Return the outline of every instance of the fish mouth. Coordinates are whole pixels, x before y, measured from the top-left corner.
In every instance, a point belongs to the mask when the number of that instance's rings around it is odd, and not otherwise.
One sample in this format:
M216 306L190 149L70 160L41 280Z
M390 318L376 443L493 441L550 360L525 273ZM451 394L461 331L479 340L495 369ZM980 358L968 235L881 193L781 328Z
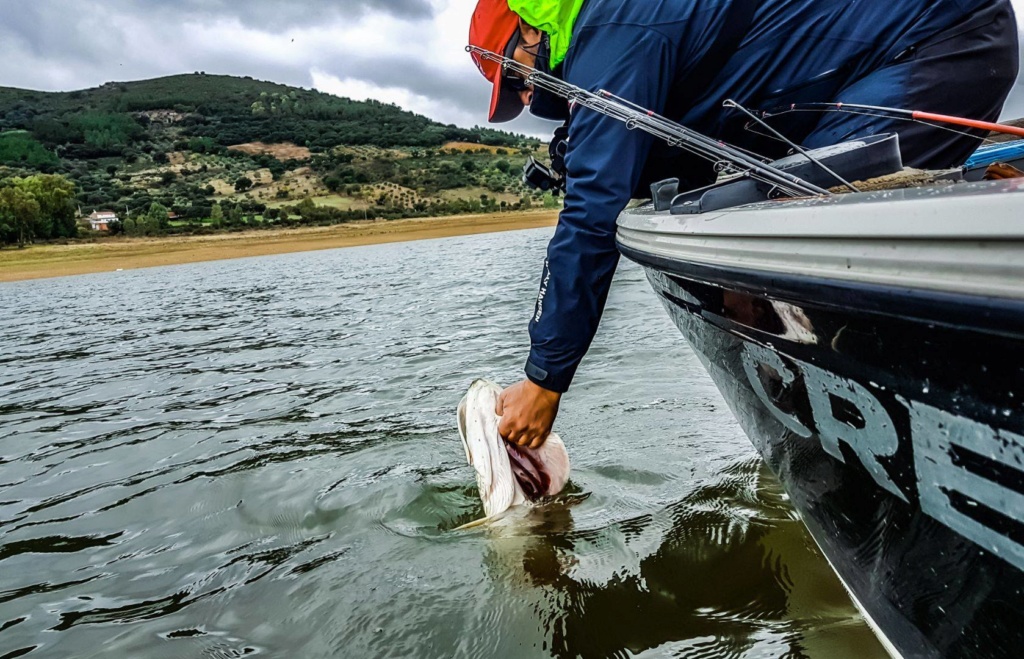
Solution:
M543 464L530 449L506 442L504 444L509 457L513 474L527 499L533 502L546 495L552 480L545 470Z

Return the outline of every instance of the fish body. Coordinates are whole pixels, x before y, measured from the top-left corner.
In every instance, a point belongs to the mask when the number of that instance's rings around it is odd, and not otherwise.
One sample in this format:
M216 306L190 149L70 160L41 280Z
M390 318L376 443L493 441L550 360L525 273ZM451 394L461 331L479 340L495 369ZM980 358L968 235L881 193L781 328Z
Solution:
M499 417L495 411L501 388L495 383L485 380L475 380L458 407L458 426L468 462L475 470L480 495L487 519L500 514L512 507L536 501L542 497L558 495L566 485L570 471L569 458L564 444L557 434L551 433L539 449L524 448L505 442L498 433Z

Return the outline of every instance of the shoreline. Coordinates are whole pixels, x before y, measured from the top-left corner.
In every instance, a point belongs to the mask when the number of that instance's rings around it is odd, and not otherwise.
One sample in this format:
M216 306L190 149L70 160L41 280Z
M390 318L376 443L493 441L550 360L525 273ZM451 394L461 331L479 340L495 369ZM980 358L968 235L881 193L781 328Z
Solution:
M558 216L558 210L537 211L391 220L360 221L325 227L262 230L199 236L182 236L147 238L116 238L91 243L32 245L23 249L7 248L0 250L0 283L220 260L470 235L555 226Z

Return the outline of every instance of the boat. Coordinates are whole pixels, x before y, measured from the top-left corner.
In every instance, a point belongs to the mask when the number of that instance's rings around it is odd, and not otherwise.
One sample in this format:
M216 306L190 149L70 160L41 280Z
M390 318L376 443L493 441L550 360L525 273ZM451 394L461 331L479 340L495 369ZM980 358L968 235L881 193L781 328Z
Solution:
M922 173L910 184L894 182L826 196L774 198L767 184L741 176L695 192L681 194L671 180L652 187L652 201L622 212L616 239L621 253L644 268L652 288L713 379L748 437L781 481L808 530L887 650L896 657L1018 657L1024 648L1024 177L982 181L979 172L998 158L1020 164L1024 141L978 151L968 171ZM775 168L809 167L826 179L825 169L799 162L799 155ZM874 161L883 169L898 169L884 154ZM837 166L845 170L864 159L856 157Z
M618 218L617 245L623 255L641 265L668 313L701 360L749 438L781 482L810 533L889 653L897 657L1018 657L1024 650L1024 317L1024 142L1024 128L904 109L834 103L802 104L756 113L728 98L722 103L791 148L792 156L773 161L700 133L605 90L588 91L493 52L470 46L472 54L497 63L535 88L624 123L712 162L720 176L711 186L681 191L678 178L652 184L650 202L626 209ZM789 140L765 119L792 111L852 112L1013 135L1019 139L984 146L963 166L939 172L904 169L897 134L877 134L810 151Z

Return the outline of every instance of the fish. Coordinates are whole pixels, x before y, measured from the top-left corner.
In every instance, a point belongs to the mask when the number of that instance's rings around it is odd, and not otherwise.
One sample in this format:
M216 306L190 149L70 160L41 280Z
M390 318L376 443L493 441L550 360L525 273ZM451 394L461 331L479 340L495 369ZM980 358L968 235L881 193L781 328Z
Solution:
M505 442L498 433L499 417L496 412L496 405L502 388L494 382L479 379L474 381L458 406L457 413L458 428L468 463L474 468L480 496L486 517L472 525L489 520L514 507L534 503L544 498L558 495L566 487L570 472L569 456L563 441L556 433L551 433L539 449L530 449Z

